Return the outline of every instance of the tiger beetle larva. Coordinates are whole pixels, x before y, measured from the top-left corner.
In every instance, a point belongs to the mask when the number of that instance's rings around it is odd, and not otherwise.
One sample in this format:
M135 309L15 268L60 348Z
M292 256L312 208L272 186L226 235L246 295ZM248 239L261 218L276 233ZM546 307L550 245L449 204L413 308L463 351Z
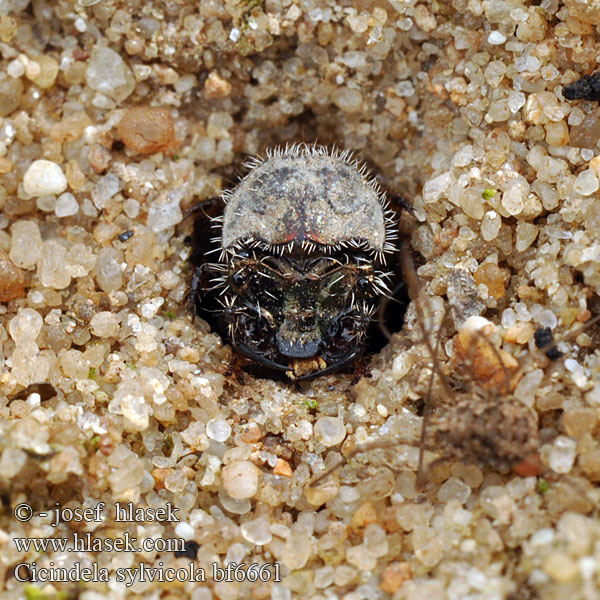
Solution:
M386 263L396 266L399 252L395 242L398 237L397 214L374 178L348 152L301 144L269 151L265 159L252 159L245 165L250 170L235 188L223 193L224 212L210 215L210 209L202 209L205 215L197 218L194 227L192 262L194 269L189 297L198 315L212 315L215 328L229 340L236 351L258 364L269 373L283 372L292 380L310 379L350 365L365 352L375 314L382 299L390 296L399 277L396 271L386 271ZM210 226L219 234L207 242Z

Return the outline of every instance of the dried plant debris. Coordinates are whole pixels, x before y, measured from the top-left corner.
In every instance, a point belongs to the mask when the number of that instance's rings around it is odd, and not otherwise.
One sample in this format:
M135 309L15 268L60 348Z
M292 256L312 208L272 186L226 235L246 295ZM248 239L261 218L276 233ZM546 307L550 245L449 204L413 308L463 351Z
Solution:
M600 256L600 122L595 101L570 101L570 93L589 94L597 67L599 10L595 3L576 0L322 2L314 0L94 1L11 0L0 3L0 579L0 599L31 598L167 597L199 600L364 598L399 599L597 598L599 581L600 382L599 327L581 328L599 314ZM398 222L413 256L417 292L405 313L391 300L380 323L393 335L373 352L368 341L363 363L296 383L236 374L235 351L205 320L187 311L192 229L191 209L217 217L223 206L209 201L239 184L244 162L274 147L314 142L350 151L367 164L382 188L403 194L413 209ZM65 549L18 551L16 538L75 540L75 532L99 540L176 540L179 547L127 552ZM17 581L15 573L33 573L33 564L42 569L54 566L107 568L109 582L71 581ZM117 581L117 569L190 569L205 569L207 582ZM116 521L115 502L150 511L177 509L177 520ZM215 581L222 569L242 564L280 569L253 580ZM326 370L318 359L296 357L283 366L302 377ZM311 487L318 474L369 443L380 447L354 456L339 471ZM75 522L67 511L93 509L106 502L101 521ZM34 517L19 522L13 512L22 503L32 507ZM51 510L67 510L53 527ZM204 233L208 245L219 229Z

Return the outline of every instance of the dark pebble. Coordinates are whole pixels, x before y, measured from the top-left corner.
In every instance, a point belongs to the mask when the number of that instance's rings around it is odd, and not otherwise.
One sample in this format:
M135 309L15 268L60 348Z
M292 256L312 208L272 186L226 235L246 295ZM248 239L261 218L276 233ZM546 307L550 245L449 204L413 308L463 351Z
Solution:
M600 72L592 75L587 75L576 81L566 86L563 90L563 97L568 100L572 100L583 99L591 101L600 101Z
M122 242L125 242L131 238L134 234L133 230L128 230L118 235L118 239Z
M176 558L186 557L185 558L195 559L199 548L199 544L193 540L185 541L185 547L183 551L175 551L174 554Z
M548 327L537 329L534 333L534 338L535 344L538 349L543 349L547 357L552 360L556 360L562 357L563 353L557 349L557 348L554 344L552 330Z

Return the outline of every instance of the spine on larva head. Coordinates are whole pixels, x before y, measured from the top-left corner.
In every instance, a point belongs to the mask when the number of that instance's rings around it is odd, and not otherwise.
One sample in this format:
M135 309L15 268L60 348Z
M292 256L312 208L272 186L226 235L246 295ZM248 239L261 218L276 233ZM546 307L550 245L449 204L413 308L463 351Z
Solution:
M387 257L396 253L397 220L376 180L349 152L312 145L301 144L269 150L264 158L254 158L245 163L249 171L234 188L224 194L225 208L223 215L215 219L213 225L220 233L214 240L218 261L209 265L211 292L217 294L232 344L239 352L270 369L285 371L291 379L311 378L347 366L363 353L367 331L381 296L390 294L391 273L382 271Z

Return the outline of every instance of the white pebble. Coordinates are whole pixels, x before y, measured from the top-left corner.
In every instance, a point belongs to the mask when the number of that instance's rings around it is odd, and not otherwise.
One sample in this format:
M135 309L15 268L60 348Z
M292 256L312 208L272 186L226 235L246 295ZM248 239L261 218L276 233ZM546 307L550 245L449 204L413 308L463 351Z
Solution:
M503 311L501 319L501 323L504 328L507 329L517 323L516 313L512 308L508 308Z
M514 114L519 111L520 108L526 104L526 100L525 94L523 92L511 90L508 95L508 104L510 111Z
M82 213L86 216L94 218L98 216L98 211L89 198L84 198L82 202Z
M226 491L232 498L241 499L252 498L258 490L258 486L260 473L259 469L250 461L238 461L224 467L222 471L222 480Z
M232 428L225 420L221 419L212 419L207 422L206 427L206 433L208 437L218 442L225 442L230 436L232 432Z
M590 580L594 575L598 569L598 564L595 558L591 556L585 556L578 559L579 569L581 574L584 579Z
M535 240L538 234L538 229L536 225L525 222L518 222L516 230L516 234L515 247L518 252L522 252L528 248Z
M527 322L531 321L531 315L528 309L526 304L522 302L519 302L513 307L516 312L517 316L520 321Z
M585 117L585 113L581 109L577 107L573 107L569 115L568 120L568 125L573 126L578 126L584 121Z
M472 162L474 157L473 146L468 144L459 149L453 156L453 161L454 165L460 167L464 167L468 165Z
M484 317L477 315L472 315L465 320L463 324L463 331L479 331L485 328L489 328L492 331L495 327L493 323Z
M398 379L402 378L409 373L412 366L412 361L408 353L409 352L402 352L394 358L392 365L392 372L394 376Z
M60 195L56 201L54 211L57 217L64 217L71 216L77 214L79 207L78 203L74 196L70 193L67 192Z
M443 503L446 503L451 500L458 500L462 505L469 497L472 489L460 479L455 477L451 477L439 488L437 495L438 500Z
M28 396L26 401L29 407L32 409L39 407L41 404L41 395L38 393L33 393Z
M378 524L374 523L370 523L366 528L363 535L364 543L371 554L377 557L385 556L389 549L389 544L387 538L385 529Z
M9 480L18 474L28 460L28 456L25 452L18 448L8 447L4 449L0 458L0 470L3 474L3 477Z
M492 45L501 45L505 43L507 38L506 37L506 36L498 31L492 31L489 35L487 41Z
M423 188L423 201L426 203L435 203L448 189L452 180L452 175L448 172L446 172L426 182Z
M77 30L81 33L85 32L87 29L87 24L85 20L83 18L79 17L74 21L74 25Z
M332 92L331 97L332 100L342 111L350 113L357 112L362 107L363 97L360 89L348 88L350 87L342 86L337 88Z
M326 447L331 447L340 444L344 439L346 435L346 430L343 422L341 419L333 417L322 417L314 424L314 434L316 439Z
M125 213L127 216L133 219L137 217L139 213L140 205L138 201L131 198L125 200L123 205Z
M415 93L415 89L413 83L409 80L399 82L396 86L395 90L397 96L403 97L410 97Z
M233 514L246 514L251 510L252 506L251 502L247 499L242 500L233 498L226 493L227 492L222 491L219 495L219 497L222 507L229 512Z
M189 540L193 539L195 533L194 528L187 523L182 521L182 522L178 523L174 530L176 535L181 538L185 540Z
M328 565L314 571L314 584L316 588L323 589L329 587L333 584L334 578L334 572L333 567Z
M592 406L596 407L600 407L600 384L596 383L592 389L586 393L585 398L587 403Z
M87 64L86 79L89 87L111 98L117 102L122 102L132 93L135 88L135 79L131 70L127 64L117 52L107 47L103 46L97 45L92 51Z
M38 209L44 212L54 212L56 205L56 196L52 195L44 195L38 197L36 203Z
M389 415L388 409L382 404L378 404L376 408L379 415L385 418Z
M166 198L162 198L153 202L149 207L147 221L147 226L155 232L160 232L179 223L183 218L180 206L180 202L183 195L181 188L169 192Z
M247 546L239 542L237 542L229 546L224 560L224 564L227 565L231 563L240 564L248 552Z
M527 56L526 61L526 70L533 73L538 72L541 66L541 63L537 57L533 56Z
M30 165L23 178L23 190L30 196L39 196L53 194L60 194L67 188L67 180L59 165L51 161L41 159L35 161Z
M348 563L361 570L369 571L375 568L376 564L376 558L369 550L365 544L361 544L354 546L352 546L346 550L346 559Z
M34 221L22 220L24 221L16 221L11 228L11 246L9 254L10 258L18 267L26 269L35 265L38 261L41 253L42 245L42 239L38 224Z
M514 392L514 397L530 407L534 406L535 401L535 394L542 381L544 373L542 369L536 369L526 374L519 382Z
M105 207L107 202L116 194L120 191L121 186L119 178L114 173L109 173L98 180L96 186L92 191L92 198L95 205L100 211Z
M103 338L106 337L111 337L116 335L119 329L119 322L116 315L109 311L100 311L93 316L90 322L90 329L93 335Z
M153 318L157 313L160 308L164 302L164 298L160 296L148 300L141 305L140 313L142 317L149 319Z
M535 532L531 537L529 542L532 548L541 548L550 547L556 536L555 530L548 528L542 528Z
M494 240L497 236L499 232L501 225L501 219L496 211L491 210L491 211L486 212L482 220L481 227L481 233L484 240L488 242Z
M291 534L290 528L282 523L277 522L270 524L270 530L272 534L283 539L288 539Z
M580 389L584 389L588 383L588 378L586 377L584 368L574 359L565 359L565 366L567 370L571 373L574 382Z
M272 584L270 600L291 600L292 596L290 589L279 583L274 583L276 584Z
M121 269L121 254L115 249L111 247L105 247L100 250L97 256L96 264L94 269L96 279L100 288L106 292L111 292L119 289L123 283L123 277Z
M188 74L180 77L173 87L178 94L182 94L187 92L194 88L197 84L197 80L196 76L192 74Z
M19 57L10 62L7 67L6 71L8 75L14 78L18 78L22 76L25 72L25 66L23 62Z
M541 305L535 304L531 310L532 317L534 321L543 327L547 327L553 330L557 325L558 321L556 315L552 310L548 309L544 309Z
M581 148L580 151L581 159L585 161L585 162L589 162L594 156L595 155L594 150L586 148Z
M578 175L573 186L575 191L581 195L588 196L596 192L600 186L600 182L599 182L595 172L591 169L587 169Z
M121 414L137 429L142 431L148 427L149 421L149 407L143 396L131 395L125 395L121 400Z
M360 494L358 490L354 487L348 486L341 486L339 490L339 497L342 502L346 504L350 504L359 500L360 498Z
M38 275L40 283L45 287L57 289L63 289L69 286L71 279L71 275L68 269L67 252L66 248L57 240L52 239L43 242L41 258L38 263Z
M10 336L17 344L33 340L37 337L40 332L43 325L43 320L40 314L32 308L26 308L19 311L17 315L10 320L8 329Z
M575 461L576 453L576 447L577 445L575 441L565 436L558 436L554 441L552 448L549 454L549 467L556 473L569 473Z
M241 526L241 533L245 540L255 545L264 545L270 543L272 540L272 534L269 528L269 520L266 516L262 516L257 519L245 522Z
M367 412L365 408L362 404L356 403L352 403L348 409L352 417L358 421L362 421L366 420L367 416Z
M524 207L524 191L520 185L515 185L503 193L502 200L502 207L511 215L517 215L521 213Z

